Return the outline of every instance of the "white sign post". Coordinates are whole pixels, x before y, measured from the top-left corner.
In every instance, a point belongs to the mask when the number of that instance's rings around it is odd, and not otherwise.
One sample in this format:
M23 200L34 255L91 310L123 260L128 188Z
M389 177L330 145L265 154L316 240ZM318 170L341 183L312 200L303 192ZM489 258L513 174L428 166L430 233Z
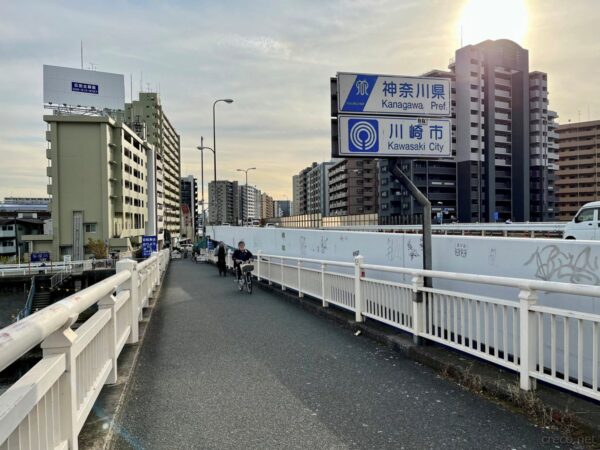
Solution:
M436 158L451 157L451 120L446 118L421 118L360 116L338 116L338 122L339 156L389 157Z

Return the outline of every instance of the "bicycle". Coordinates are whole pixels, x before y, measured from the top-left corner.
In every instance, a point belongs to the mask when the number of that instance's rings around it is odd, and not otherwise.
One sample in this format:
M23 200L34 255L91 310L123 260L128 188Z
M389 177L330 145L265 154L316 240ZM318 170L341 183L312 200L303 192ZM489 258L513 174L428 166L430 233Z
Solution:
M238 281L238 285L239 291L243 291L245 289L250 295L252 292L252 274L251 274L254 269L254 266L250 261L245 263L240 264L239 269L241 271L241 275Z

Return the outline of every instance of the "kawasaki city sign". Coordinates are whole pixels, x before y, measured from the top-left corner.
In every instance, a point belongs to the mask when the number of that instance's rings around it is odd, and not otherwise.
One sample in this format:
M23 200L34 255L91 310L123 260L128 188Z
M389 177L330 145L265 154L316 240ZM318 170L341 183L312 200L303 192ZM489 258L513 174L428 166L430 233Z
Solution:
M451 120L447 118L418 118L396 117L358 116L339 115L338 120L338 151L340 157L354 156L359 157L417 157L442 158L451 156Z

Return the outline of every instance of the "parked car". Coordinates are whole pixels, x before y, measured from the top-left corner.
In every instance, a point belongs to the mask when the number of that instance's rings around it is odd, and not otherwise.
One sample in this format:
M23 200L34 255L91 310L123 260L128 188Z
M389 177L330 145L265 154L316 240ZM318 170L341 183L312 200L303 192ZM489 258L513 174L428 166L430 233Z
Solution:
M563 239L580 240L600 240L600 201L588 203L581 208L572 220L566 224L563 235Z

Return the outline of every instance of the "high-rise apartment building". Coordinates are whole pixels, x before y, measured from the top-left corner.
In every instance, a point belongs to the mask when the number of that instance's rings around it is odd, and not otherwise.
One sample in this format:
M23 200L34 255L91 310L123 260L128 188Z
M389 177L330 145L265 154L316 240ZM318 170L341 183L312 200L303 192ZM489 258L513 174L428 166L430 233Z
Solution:
M314 162L293 177L293 195L294 209L293 214L296 215L319 213L325 216L329 214L329 194L328 171L330 167L334 164L334 161L319 163Z
M600 120L563 124L558 127L559 168L557 172L556 188L558 219L564 221L571 220L582 205L588 202L600 201Z
M110 117L74 115L51 115L43 117L48 126L46 137L48 143L47 156L50 162L47 172L49 178L48 191L51 197L52 234L32 241L36 250L51 250L53 260L62 259L64 255L70 255L73 260L83 260L86 254L85 247L89 239L105 241L109 251L127 252L139 247L143 234L153 234L157 224L147 211L155 207L155 198L149 188L148 161L154 157L154 149L125 124Z
M350 158L338 160L328 168L329 200L329 216L378 213L378 186L377 161L373 159L361 159Z
M215 185L214 181L209 182L208 186L209 206L209 214L208 221L212 224L222 224L227 223L231 225L237 225L240 219L240 193L238 181L218 180Z
M290 209L290 215L299 215L300 207L300 193L301 189L300 182L300 175L294 175L292 179L292 192L293 198Z
M255 187L247 185L239 185L239 198L240 206L239 218L245 223L248 221L261 219L261 191Z
M272 197L265 193L261 193L261 206L260 210L261 214L261 219L269 219L275 217L274 206L274 202Z
M124 119L126 123L142 137L146 139L156 150L155 165L157 206L155 214L157 219L159 240L163 239L163 231L167 230L171 239L176 241L180 233L180 224L181 202L180 197L181 159L180 138L165 113L158 93L140 92L139 99L125 105Z
M198 187L197 180L193 175L189 175L181 178L181 202L182 206L187 204L193 227L192 237L196 235L200 224L198 210ZM189 239L189 232L188 232L186 234Z
M456 144L458 217L461 222L505 220L522 221L551 219L554 214L554 198L551 194L556 166L553 142L547 139L550 126L556 115L548 110L547 75L540 72L529 73L528 51L510 40L488 40L475 45L470 45L457 50L455 61L450 67L454 74L456 97Z
M556 114L548 109L547 75L542 72L529 72L529 52L510 40L488 40L475 45L469 45L457 50L448 71L433 70L424 75L450 78L453 128L453 160L443 159L435 161L403 160L404 170L413 176L418 187L429 195L434 213L446 211L445 217L454 215L462 222L474 222L550 220L554 217L554 184L557 156L555 138ZM391 222L407 223L413 220L412 214L422 215L422 209L389 174L389 168L383 161L380 166L381 182L393 186L391 190L381 184L380 215Z

